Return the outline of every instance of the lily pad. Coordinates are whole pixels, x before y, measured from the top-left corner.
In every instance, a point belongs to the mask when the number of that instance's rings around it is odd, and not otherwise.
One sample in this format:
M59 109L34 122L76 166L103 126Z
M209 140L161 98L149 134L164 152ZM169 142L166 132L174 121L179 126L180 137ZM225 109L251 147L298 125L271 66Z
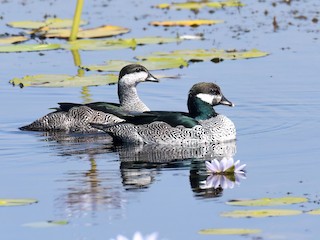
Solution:
M232 0L230 1L212 2L208 1L194 2L194 1L179 3L170 3L172 4L165 3L157 5L156 6L157 8L164 9L176 9L180 10L181 9L198 10L205 7L215 8L234 7L241 7L245 5L239 1L234 1Z
M298 215L302 213L302 211L296 210L276 209L262 209L258 210L239 210L228 212L224 212L220 215L224 217L241 218L246 218L250 217L257 218L268 217L281 216L285 216Z
M130 48L135 49L136 45L137 45L135 40L133 39L119 39L107 40L87 39L81 39L83 40L78 40L70 42L66 44L62 45L63 48L71 50L114 50L119 49Z
M316 209L306 212L307 214L316 215L320 215L320 209Z
M0 199L0 206L20 206L27 205L39 202L35 199Z
M48 26L48 27L53 28L67 28L72 26L73 20L74 19L67 19L53 18L49 18L44 21L19 21L11 22L7 23L8 26L16 28L31 29L36 29ZM88 23L86 21L82 21L81 20L80 25L84 25Z
M55 227L67 225L68 223L68 221L64 220L57 220L53 221L49 220L51 221L45 221L35 222L23 224L24 227L41 228Z
M225 21L221 20L217 20L201 19L197 19L195 20L184 20L166 21L154 21L150 23L151 25L156 26L163 26L167 27L174 26L182 26L197 27L201 25L212 25L222 23Z
M96 28L86 29L79 29L78 33L77 38L97 38L114 36L126 33L130 31L130 29L118 26L106 25L104 25ZM67 38L70 36L71 30L69 29L50 29L44 33L44 36L50 38Z
M135 49L138 45L157 44L161 44L177 42L181 42L183 39L179 38L175 38L153 37L144 37L142 38L127 38L103 40L99 39L83 39L70 42L66 44L62 45L62 47L66 49L89 50L111 50L127 48Z
M9 37L4 37L0 38L0 44L11 44L25 41L29 39L30 38L28 38L24 36L13 36Z
M103 75L77 76L72 76L64 74L39 74L41 75L26 76L22 78L15 78L9 81L9 82L15 86L26 87L30 86L35 87L73 87L94 86L112 84L117 83L118 79L118 76L113 74Z
M147 57L149 58L142 59L138 62L115 60L108 61L105 65L97 65L81 66L81 68L92 71L118 71L123 67L126 65L133 63L144 65L147 69L152 70L159 70L177 68L184 67L188 66L188 64L184 59L180 58L175 58L155 57Z
M0 46L0 53L9 52L28 52L41 51L54 50L62 48L60 44L17 44L15 45L4 45Z
M254 49L246 51L228 50L208 49L210 50L202 49L196 49L194 50L178 50L170 52L155 52L148 56L139 56L135 58L140 59L152 57L160 57L177 58L181 58L187 61L204 61L208 60L215 61L215 59L223 59L227 60L228 59L232 60L239 59L244 59L262 57L269 55L267 54L269 53Z
M199 234L214 235L241 235L256 234L261 232L261 230L259 229L251 229L233 228L215 228L213 229L205 229L201 230L198 232Z
M279 198L265 198L249 200L233 200L226 203L230 205L243 206L268 206L285 205L292 204L303 203L308 201L308 199L303 197L283 197Z

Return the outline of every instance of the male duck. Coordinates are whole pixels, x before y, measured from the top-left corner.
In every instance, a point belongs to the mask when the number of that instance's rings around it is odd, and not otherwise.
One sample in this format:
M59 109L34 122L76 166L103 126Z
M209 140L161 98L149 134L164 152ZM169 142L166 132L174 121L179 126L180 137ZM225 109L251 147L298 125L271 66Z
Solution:
M48 114L38 119L29 125L24 126L20 128L21 130L40 131L56 131L79 132L86 132L97 131L97 129L91 127L89 123L94 123L107 124L121 122L125 120L108 113L103 112L105 108L111 108L115 110L123 110L139 112L148 111L150 110L141 100L138 95L136 87L138 83L148 81L158 82L158 80L143 66L136 64L131 64L122 68L119 74L118 87L118 95L120 104L104 102L95 102L86 104L66 103L59 103L59 108L54 112Z
M95 127L104 131L111 135L115 141L137 143L147 143L181 145L190 145L206 143L212 143L228 141L236 139L236 128L232 121L225 116L216 113L212 106L220 105L235 106L231 102L224 97L220 89L216 84L202 82L194 85L189 92L188 99L188 107L189 113L181 112L157 111L152 111L141 113L130 113L123 111L115 111L108 109L115 115L126 120L126 122L106 125L102 124L96 124L92 123L91 126Z

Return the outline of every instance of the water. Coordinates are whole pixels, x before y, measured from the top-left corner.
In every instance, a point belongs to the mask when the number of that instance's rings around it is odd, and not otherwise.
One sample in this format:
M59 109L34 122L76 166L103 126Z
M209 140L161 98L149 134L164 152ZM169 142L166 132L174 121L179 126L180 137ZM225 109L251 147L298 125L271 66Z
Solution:
M0 198L36 198L39 202L30 206L0 208L0 227L3 238L11 240L20 239L109 239L121 234L131 237L136 230L146 234L157 231L161 239L308 239L315 239L319 236L318 217L306 214L284 217L232 219L219 216L221 212L251 208L241 208L225 205L226 201L233 199L292 196L307 196L309 203L276 207L282 209L295 209L306 211L319 208L318 170L320 166L319 157L319 120L318 111L320 103L318 74L319 52L319 23L312 23L313 18L319 19L319 2L315 1L291 1L291 5L279 2L274 6L268 2L246 1L246 8L219 10L212 14L205 8L196 17L203 18L226 19L226 24L207 27L166 29L149 26L148 22L155 20L193 18L194 14L188 11L163 11L149 7L160 2L126 2L128 7L123 8L123 1L110 1L106 7L99 1L85 3L84 18L89 19L91 27L108 23L129 27L133 30L125 36L130 37L203 33L207 41L188 41L181 43L138 47L135 51L129 50L81 52L82 64L99 64L110 59L132 60L134 56L144 55L156 51L168 51L177 49L198 48L247 49L256 48L271 53L267 58L231 61L214 64L210 62L194 63L187 68L155 72L171 75L181 74L181 80L164 79L158 84L147 83L138 85L140 97L154 110L174 110L185 111L187 92L194 83L202 81L212 81L218 83L226 97L236 104L235 108L217 107L217 111L226 115L236 124L238 135L237 142L230 146L223 145L238 159L247 164L247 177L232 189L209 191L199 190L199 182L206 178L203 162L192 158L207 153L219 157L217 151L211 152L206 149L182 149L142 147L138 148L114 147L108 138L59 135L49 136L43 133L21 132L17 128L45 114L60 101L80 102L89 101L117 101L116 86L89 87L90 96L83 95L80 88L14 88L7 83L11 78L42 73L57 73L76 74L77 68L73 65L71 53L63 50L46 52L42 56L37 53L13 53L0 55L2 70L0 85L1 116L0 121ZM45 14L66 17L72 16L74 3L57 0L52 2L42 1L28 2L23 6L19 1L1 2L0 19L1 32L15 32L4 24L9 21L30 19L41 20ZM202 228L257 228L263 231L258 234L247 236L211 236L197 234ZM22 226L27 223L60 219L69 221L69 225L50 228L32 228ZM272 25L273 17L277 20L279 28L275 33ZM170 162L170 157L182 156L178 161ZM153 161L149 164L138 162L146 159ZM306 20L296 18L300 16L307 16Z

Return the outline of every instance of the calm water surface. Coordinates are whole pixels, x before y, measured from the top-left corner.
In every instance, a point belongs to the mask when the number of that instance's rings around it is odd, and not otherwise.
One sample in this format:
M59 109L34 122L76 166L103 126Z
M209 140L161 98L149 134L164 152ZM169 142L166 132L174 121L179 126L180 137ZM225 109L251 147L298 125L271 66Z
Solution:
M187 92L194 83L202 81L213 81L220 85L226 97L236 104L236 108L217 107L217 111L226 115L235 122L238 132L237 142L206 148L186 149L143 146L134 148L114 146L107 136L57 135L19 131L18 127L30 122L47 113L61 101L79 102L94 101L117 101L116 86L89 87L89 94L83 94L81 88L23 88L13 87L7 82L14 77L44 73L76 74L77 69L73 64L71 53L64 50L35 53L19 53L1 54L0 109L0 198L36 198L39 202L30 206L0 208L0 226L2 238L8 240L25 239L98 240L114 238L120 233L129 237L137 230L145 233L158 232L161 239L319 239L319 217L306 214L285 217L232 219L219 216L221 212L245 209L252 209L226 205L227 201L233 199L292 196L306 196L310 201L303 204L275 207L282 209L295 209L305 211L319 208L319 185L320 153L319 138L320 132L319 111L320 99L319 64L320 60L319 43L319 24L311 19L319 19L319 1L291 1L291 5L281 2L246 1L247 6L241 9L222 9L212 13L205 8L196 15L189 11L163 11L150 7L161 1L109 1L107 8L102 1L86 2L83 18L90 20L90 27L102 25L106 23L125 26L133 30L125 37L136 37L157 35L168 36L203 33L206 41L186 41L182 43L139 47L135 50L127 50L80 52L83 64L100 64L109 59L133 60L133 57L157 51L169 51L177 49L213 48L230 49L249 49L256 48L270 53L268 57L248 60L226 61L216 64L210 62L192 63L186 68L155 72L153 74L181 75L180 79L163 79L159 84L149 83L139 84L139 94L152 110L186 110ZM74 2L56 1L40 1L12 1L0 3L0 33L18 33L4 25L8 22L27 19L42 20L45 14L64 18L72 16ZM203 160L221 156L221 153L230 155L247 165L247 177L232 189L203 190L198 186L206 177ZM155 20L195 18L225 19L225 24L195 28L176 28L165 29L148 26L148 22ZM218 236L200 235L197 231L208 228L255 228L263 230L260 234L245 236ZM68 220L69 225L49 228L25 228L24 224L49 220ZM275 16L280 29L275 32L272 22Z

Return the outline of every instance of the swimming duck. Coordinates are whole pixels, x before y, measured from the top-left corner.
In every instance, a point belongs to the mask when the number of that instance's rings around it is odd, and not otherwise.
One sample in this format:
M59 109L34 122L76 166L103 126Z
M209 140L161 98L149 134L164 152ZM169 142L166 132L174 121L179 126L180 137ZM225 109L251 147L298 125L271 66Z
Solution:
M137 64L131 64L122 68L119 74L118 87L118 95L120 104L104 102L95 102L86 104L68 103L58 103L59 105L55 112L50 113L40 118L28 125L21 127L20 130L41 131L56 131L79 132L88 132L97 131L98 129L90 127L89 123L95 123L106 124L122 122L124 120L109 113L104 112L105 108L116 110L122 110L139 112L148 111L150 110L141 100L138 95L136 87L138 83L148 81L158 82L158 79L153 76L144 66Z
M236 129L234 123L225 116L215 112L212 106L221 105L233 106L235 105L224 97L218 85L211 83L202 82L193 85L189 92L187 105L189 112L152 111L141 113L129 113L125 111L117 111L109 110L115 115L126 120L126 122L113 124L96 124L92 123L91 126L102 130L111 135L115 142L144 143L166 144L177 145L190 145L206 143L223 142L236 139Z

